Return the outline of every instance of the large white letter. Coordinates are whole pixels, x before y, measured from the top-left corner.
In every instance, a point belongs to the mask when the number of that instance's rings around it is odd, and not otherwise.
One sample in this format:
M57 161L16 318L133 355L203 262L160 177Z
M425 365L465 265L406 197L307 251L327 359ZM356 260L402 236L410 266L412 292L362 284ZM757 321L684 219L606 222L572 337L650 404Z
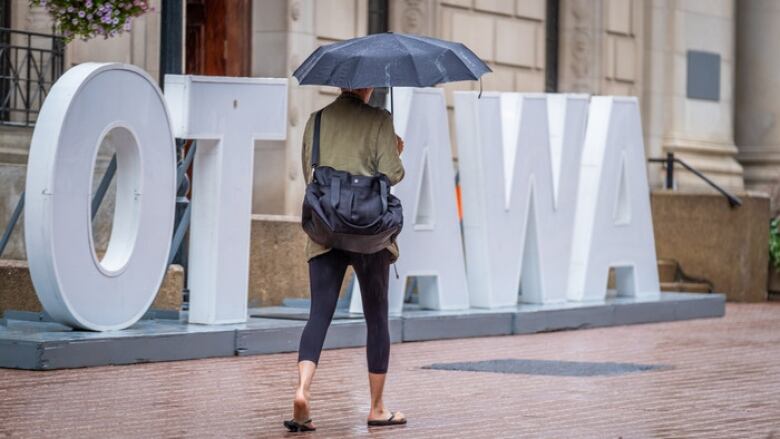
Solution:
M403 181L393 188L394 194L402 200L404 211L404 227L398 239L401 256L397 263L399 278L391 275L389 285L389 311L395 314L401 313L408 277L417 277L420 304L427 309L467 309L469 303L460 230L456 206L454 173L446 107L442 89L432 89L394 88L394 123L396 131L404 140L406 145L402 156L406 173ZM360 293L355 281L350 312L362 312Z
M41 110L32 139L26 181L25 239L31 275L38 296L45 310L56 320L69 325L92 330L112 330L126 328L136 322L152 303L166 270L173 225L175 192L175 148L168 115L161 93L152 79L140 69L126 65L85 63L68 70L52 88ZM97 259L92 242L91 201L94 162L101 142L108 136L116 147L117 161L116 207L110 242L102 260Z
M552 303L566 301L566 269L569 259L579 165L588 107L588 98L584 95L536 95L512 93L488 93L479 98L472 92L457 92L455 96L460 172L462 182L467 270L472 305L478 307L495 307L515 305L518 300L518 289L522 290L521 301L534 303Z
M609 267L615 267L618 294L639 297L655 296L659 294L659 284L643 142L637 98L602 97L592 97L583 156L574 232L568 293L571 300L603 300L606 295Z
M181 138L198 139L193 168L193 194L190 239L188 286L190 290L189 322L210 324L244 322L247 318L249 249L255 140L284 140L286 136L287 98L287 79L182 76L166 75L165 95L170 107L176 136Z

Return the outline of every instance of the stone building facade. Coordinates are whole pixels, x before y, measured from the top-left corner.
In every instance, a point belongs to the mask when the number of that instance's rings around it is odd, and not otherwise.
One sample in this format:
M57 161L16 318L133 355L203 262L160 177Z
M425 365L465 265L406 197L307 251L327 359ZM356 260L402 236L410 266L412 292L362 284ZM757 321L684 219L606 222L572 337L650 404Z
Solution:
M244 75L286 77L319 45L381 31L415 33L463 42L489 63L494 72L483 77L484 90L536 92L550 91L638 96L642 107L647 156L660 157L671 151L725 188L739 192L747 189L774 190L780 170L780 128L776 95L780 94L775 57L763 54L776 53L780 40L780 2L769 0L277 0L181 0L184 5L184 21L195 19L186 12L193 3L212 5L224 2L248 12L246 31L237 36L249 57ZM257 143L254 209L256 213L295 215L299 211L303 185L298 152L307 116L333 98L334 89L297 86L293 78L290 88L288 141ZM118 61L136 64L158 78L160 61L161 0L151 1L156 10L137 20L132 31L110 40L76 41L66 46L66 67L87 61ZM0 126L0 163L0 181L4 182L0 201L0 225L4 223L21 189L22 164L26 161L26 131ZM26 0L9 0L11 29L51 33L51 21L42 9L30 9ZM710 191L703 181L682 170L676 174L678 191ZM659 164L649 164L648 169L652 186L661 188L664 172ZM445 84L449 104L453 90L478 89L478 82ZM182 49L190 49L187 29Z

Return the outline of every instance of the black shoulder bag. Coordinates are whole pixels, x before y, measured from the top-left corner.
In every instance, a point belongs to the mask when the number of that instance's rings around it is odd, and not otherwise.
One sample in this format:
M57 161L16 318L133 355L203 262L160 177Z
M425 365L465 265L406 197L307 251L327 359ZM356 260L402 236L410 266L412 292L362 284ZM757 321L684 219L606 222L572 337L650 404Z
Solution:
M316 112L313 139L311 161L313 172L312 180L307 186L302 209L302 227L312 240L324 246L357 253L369 254L378 252L390 245L401 231L403 224L403 214L400 200L389 192L390 182L386 175L379 173L373 176L361 176L324 166L319 166L320 150L320 131L322 111Z

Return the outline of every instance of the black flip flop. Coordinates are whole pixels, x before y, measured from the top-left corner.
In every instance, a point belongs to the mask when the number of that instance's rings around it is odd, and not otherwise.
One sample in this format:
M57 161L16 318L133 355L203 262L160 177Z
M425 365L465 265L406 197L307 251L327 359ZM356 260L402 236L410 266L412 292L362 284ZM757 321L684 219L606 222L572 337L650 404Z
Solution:
M313 420L310 419L302 423L299 423L294 420L287 420L283 422L284 426L291 432L302 432L315 431L316 428L308 426Z
M394 411L389 418L384 420L368 420L368 426L383 426L402 425L407 423L406 418L399 420L395 419L396 414Z

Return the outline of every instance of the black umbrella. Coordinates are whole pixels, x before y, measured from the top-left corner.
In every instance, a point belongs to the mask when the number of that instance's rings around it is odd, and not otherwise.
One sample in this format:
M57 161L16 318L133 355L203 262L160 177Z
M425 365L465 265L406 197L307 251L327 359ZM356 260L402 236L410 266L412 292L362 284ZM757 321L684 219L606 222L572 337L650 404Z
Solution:
M326 85L344 88L391 87L399 86L418 87L427 87L442 83L465 80L477 80L491 69L469 49L461 43L450 42L428 37L393 33L383 33L370 35L322 46L309 56L293 74L301 85Z

